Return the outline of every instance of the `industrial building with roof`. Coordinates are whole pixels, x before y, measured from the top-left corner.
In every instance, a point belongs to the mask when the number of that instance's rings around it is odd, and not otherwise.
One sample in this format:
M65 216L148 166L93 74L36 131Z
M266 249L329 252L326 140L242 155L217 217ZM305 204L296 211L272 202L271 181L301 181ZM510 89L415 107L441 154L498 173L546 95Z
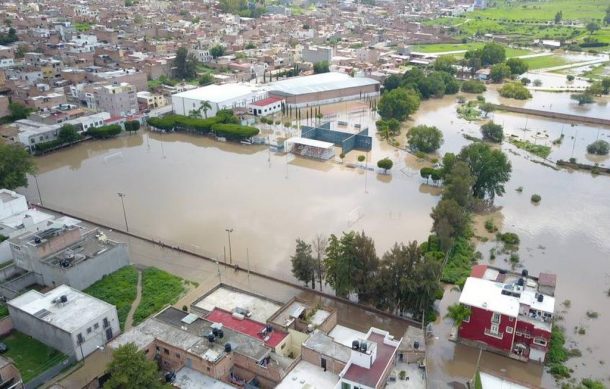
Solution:
M233 83L228 84L218 85L214 84L190 90L172 95L172 105L174 113L187 116L193 111L200 111L202 116L207 117L214 117L218 111L224 109L246 108L250 104L268 97L266 90L246 84L240 83ZM202 110L202 103L207 101L211 107L206 111Z

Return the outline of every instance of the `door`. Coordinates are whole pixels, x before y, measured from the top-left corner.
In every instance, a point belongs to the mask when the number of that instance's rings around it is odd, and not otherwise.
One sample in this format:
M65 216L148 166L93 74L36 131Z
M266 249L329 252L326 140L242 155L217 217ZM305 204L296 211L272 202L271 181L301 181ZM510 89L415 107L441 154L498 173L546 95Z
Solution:
M325 372L327 369L327 362L325 358L321 358L321 366L324 370Z
M109 341L113 338L113 334L111 326L110 328L109 326L106 330L106 335L107 341Z

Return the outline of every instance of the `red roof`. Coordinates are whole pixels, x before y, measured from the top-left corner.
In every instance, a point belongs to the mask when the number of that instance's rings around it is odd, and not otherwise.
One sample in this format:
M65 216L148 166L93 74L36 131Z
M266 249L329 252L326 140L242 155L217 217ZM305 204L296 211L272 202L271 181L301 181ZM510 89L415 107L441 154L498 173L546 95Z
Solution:
M283 100L283 99L275 97L270 97L254 102L252 105L263 107Z
M483 278L487 269L487 265L476 265L472 267L471 271L470 276L476 278Z
M210 312L206 318L209 321L222 324L226 327L237 332L256 338L263 341L263 337L260 334L265 326L265 324L246 318L242 320L236 319L232 316L232 313L218 308L216 308L211 312ZM271 347L275 348L288 334L285 332L274 329L265 344Z
M371 333L367 340L377 343L377 353L376 358L370 369L365 368L352 363L343 377L348 380L370 387L375 388L382 375L388 366L393 363L392 357L397 348L384 343L384 336L377 333Z

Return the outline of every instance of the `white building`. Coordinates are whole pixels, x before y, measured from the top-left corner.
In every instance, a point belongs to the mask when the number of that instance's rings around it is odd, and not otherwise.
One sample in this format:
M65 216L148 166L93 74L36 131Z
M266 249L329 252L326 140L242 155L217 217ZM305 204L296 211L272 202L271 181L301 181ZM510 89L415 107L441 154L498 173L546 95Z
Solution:
M8 309L15 328L19 331L31 336L45 344L80 360L98 349L119 334L120 330L116 308L112 305L65 285L61 285L44 294L37 291L31 290L8 302Z
M267 91L245 84L225 84L223 85L211 85L195 89L172 95L172 102L173 110L176 114L183 115L188 115L192 111L197 110L201 107L201 103L205 101L209 102L212 108L207 111L207 117L214 117L218 111L226 108L231 109L240 107L246 108L249 104L267 97Z

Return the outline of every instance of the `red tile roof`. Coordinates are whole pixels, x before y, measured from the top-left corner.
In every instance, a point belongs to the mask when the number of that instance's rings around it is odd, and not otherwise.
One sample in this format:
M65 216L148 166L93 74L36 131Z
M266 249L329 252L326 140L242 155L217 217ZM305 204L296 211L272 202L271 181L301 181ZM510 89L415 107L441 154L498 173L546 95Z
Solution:
M387 367L393 363L392 357L397 348L384 343L384 336L377 333L371 333L367 340L377 343L377 356L370 369L365 368L352 363L342 378L370 387L375 388Z
M283 99L275 97L270 97L254 102L252 105L263 107L264 106L272 104L276 102L282 101Z
M209 321L222 324L226 327L237 332L250 336L263 341L263 338L260 334L265 326L265 324L246 318L242 320L236 319L232 316L232 313L218 308L216 308L207 315L206 319ZM286 332L280 331L274 329L271 333L270 338L264 343L267 345L274 348L288 335Z
M476 278L483 278L487 269L487 265L476 265L472 267L470 276Z

